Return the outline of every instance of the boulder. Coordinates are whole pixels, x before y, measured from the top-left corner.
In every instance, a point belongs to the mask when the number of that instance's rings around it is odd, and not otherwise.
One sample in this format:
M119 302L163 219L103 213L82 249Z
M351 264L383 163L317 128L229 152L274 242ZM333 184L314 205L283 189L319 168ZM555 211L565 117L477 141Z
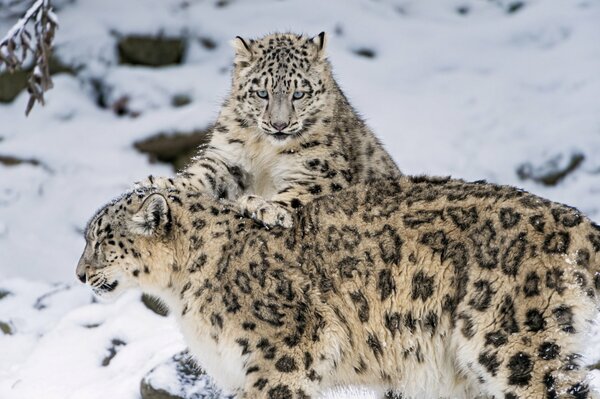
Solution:
M13 330L10 324L6 322L0 320L0 332L4 334L5 335L11 335L13 334Z
M144 66L157 67L181 63L183 59L186 45L185 40L181 38L174 38L143 36L137 36L125 36L119 40L118 45L119 60L121 64L140 65Z
M170 359L154 368L147 374L143 378L140 385L140 393L142 399L220 399L233 398L223 394L212 382L208 376L196 365L190 357L188 351L183 351L176 354Z
M196 155L199 146L208 143L210 136L206 130L198 130L188 133L182 133L168 134L162 133L144 140L134 143L134 146L137 150L150 156L150 162L162 162L171 164L175 171L183 170L190 161L192 157Z
M0 300L1 300L10 295L12 295L12 293L10 291L0 288Z
M27 69L12 71L14 72L6 71L0 73L0 103L8 103L13 101L20 92L26 88L29 77L31 73L31 67L25 68ZM73 75L77 72L76 68L69 66L62 62L59 58L52 56L49 63L50 72L51 76L60 73L68 73Z

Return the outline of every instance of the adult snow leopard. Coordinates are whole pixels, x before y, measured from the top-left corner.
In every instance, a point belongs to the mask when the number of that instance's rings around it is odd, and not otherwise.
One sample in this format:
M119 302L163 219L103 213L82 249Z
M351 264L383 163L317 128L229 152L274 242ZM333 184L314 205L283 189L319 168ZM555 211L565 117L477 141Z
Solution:
M137 287L162 299L177 319L193 355L218 384L246 399L316 399L327 387L363 384L380 390L397 389L406 398L472 398L484 395L498 399L579 399L597 397L588 387L581 364L589 327L598 314L600 279L600 228L572 208L543 199L514 188L460 180L405 177L358 186L314 200L294 214L294 227L266 229L236 214L211 197L197 192L146 188L126 194L102 208L85 229L86 243L76 274L102 297L113 297L129 287Z

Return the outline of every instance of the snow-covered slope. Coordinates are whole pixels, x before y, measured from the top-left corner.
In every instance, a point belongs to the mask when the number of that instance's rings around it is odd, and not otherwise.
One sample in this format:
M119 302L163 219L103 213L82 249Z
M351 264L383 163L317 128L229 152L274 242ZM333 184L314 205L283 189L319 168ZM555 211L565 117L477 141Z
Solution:
M288 1L112 0L78 0L74 3L62 2L57 40L59 58L72 65L86 65L76 76L58 75L45 107L36 108L27 120L23 115L28 95L22 94L11 104L0 104L0 155L35 161L10 167L0 163L0 288L13 293L0 300L0 321L11 326L12 335L0 334L0 398L87 398L102 397L137 398L141 375L184 347L171 320L157 317L140 304L139 295L128 295L114 304L91 303L91 295L74 281L74 268L83 247L81 231L95 209L148 174L172 174L168 166L148 163L147 157L135 151L132 143L160 132L187 132L204 128L213 120L228 89L232 51L226 42L237 35L254 36L280 30L312 33L329 32L328 51L337 77L352 102L379 135L404 172L440 174L517 185L548 198L573 205L600 221L600 3L592 0L553 1L459 0L292 0ZM187 37L188 45L183 64L156 69L117 64L116 40L130 33ZM577 169L553 187L520 178L517 172L566 166L574 155L585 157ZM128 108L139 116L120 116L98 105L98 89L109 103L128 96ZM113 339L126 341L108 367L100 364ZM193 102L181 107L172 107L173 96L187 95ZM45 309L34 306L38 297L54 290ZM0 20L0 32L8 29L10 21ZM206 46L207 38L217 47ZM85 324L101 324L89 329Z

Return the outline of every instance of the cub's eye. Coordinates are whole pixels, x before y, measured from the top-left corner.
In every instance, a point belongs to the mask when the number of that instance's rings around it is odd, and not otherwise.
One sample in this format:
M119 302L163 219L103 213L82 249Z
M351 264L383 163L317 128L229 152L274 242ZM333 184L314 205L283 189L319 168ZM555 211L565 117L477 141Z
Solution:
M260 90L256 92L256 95L260 98L264 99L268 98L268 92L265 90Z
M304 97L304 93L303 92L295 91L293 94L293 99L300 99Z

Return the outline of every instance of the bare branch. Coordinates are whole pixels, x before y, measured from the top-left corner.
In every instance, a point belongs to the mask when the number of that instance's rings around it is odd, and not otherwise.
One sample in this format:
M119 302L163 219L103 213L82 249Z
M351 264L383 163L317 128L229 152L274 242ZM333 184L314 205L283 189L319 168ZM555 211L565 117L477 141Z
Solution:
M8 32L0 42L0 67L4 66L9 72L24 68L24 64L30 55L34 58L32 72L29 78L27 88L30 98L26 108L26 116L37 102L44 104L44 93L53 87L49 67L52 44L59 21L53 11L49 0L36 0L29 8L24 15ZM33 30L33 37L30 31Z

